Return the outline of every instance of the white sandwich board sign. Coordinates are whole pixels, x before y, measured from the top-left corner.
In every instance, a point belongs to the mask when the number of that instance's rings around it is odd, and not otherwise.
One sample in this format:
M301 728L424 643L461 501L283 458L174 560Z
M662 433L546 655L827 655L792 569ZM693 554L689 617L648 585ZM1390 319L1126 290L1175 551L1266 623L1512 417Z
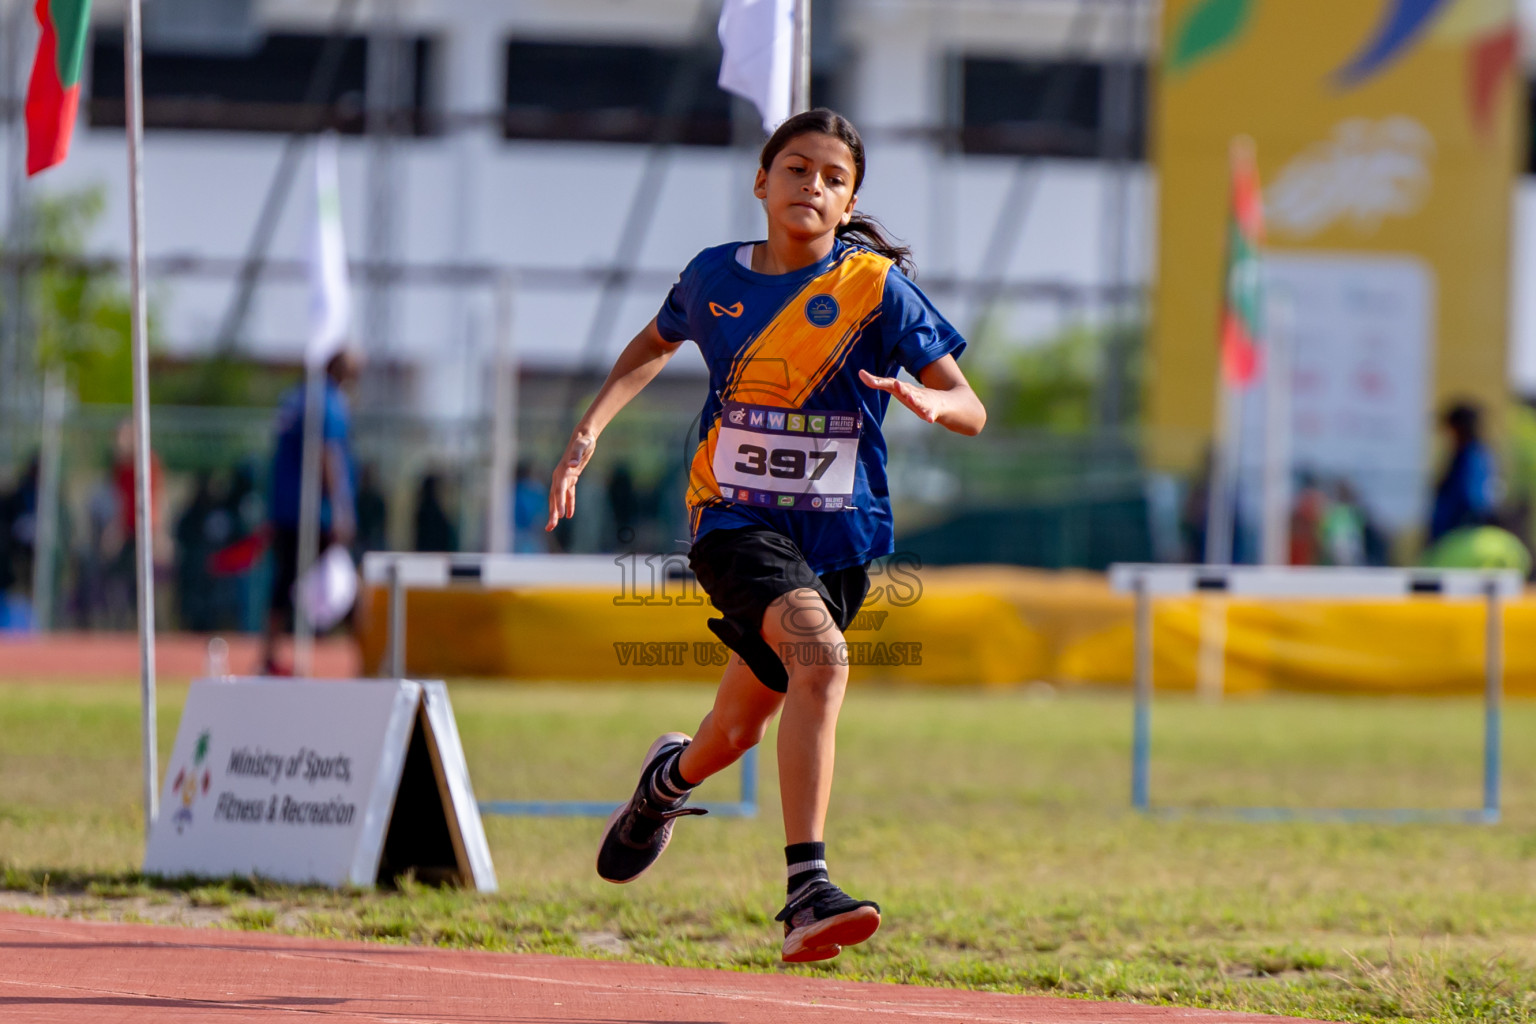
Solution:
M219 877L248 874L286 882L369 887L412 871L418 878L492 891L497 885L445 684L402 680L332 681L242 678L197 681L191 686L163 786L160 813L149 838L144 869L150 875Z

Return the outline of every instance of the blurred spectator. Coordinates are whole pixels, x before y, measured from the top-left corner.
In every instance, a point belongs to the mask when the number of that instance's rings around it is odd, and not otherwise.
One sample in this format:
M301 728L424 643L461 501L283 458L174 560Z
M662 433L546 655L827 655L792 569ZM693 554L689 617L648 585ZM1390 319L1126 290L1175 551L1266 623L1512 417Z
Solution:
M77 551L77 568L73 603L78 623L87 628L126 628L131 622L133 591L131 586L118 586L113 574L123 546L121 502L113 474L113 459L108 459L102 475L91 484L85 503L85 536Z
M302 381L283 396L276 424L276 442L272 464L269 517L271 526L272 582L262 653L264 674L290 674L291 668L276 659L280 634L293 630L293 589L298 569L306 387ZM346 348L332 356L326 365L321 422L322 453L320 464L319 554L333 542L350 546L356 537L355 480L347 390L356 380L361 368L361 355L356 349Z
M611 471L607 485L607 498L613 525L613 536L618 546L625 547L631 546L635 538L635 527L639 514L639 501L633 476L626 462L620 461Z
M389 549L387 533L387 502L377 480L373 464L362 467L357 494L357 535L354 545L354 554L358 556L371 551L385 551Z
M1497 469L1491 454L1481 437L1481 412L1475 404L1463 401L1454 404L1443 414L1442 425L1449 434L1452 446L1450 458L1436 487L1427 540L1432 544L1456 529L1492 524L1496 518L1498 487Z
M192 498L177 520L175 529L177 604L180 627L194 631L209 632L214 628L212 610L208 592L210 584L207 562L214 549L209 543L208 524L217 504L212 491L211 475L205 470L197 474Z
M543 553L548 550L546 534L543 528L549 516L547 490L534 475L531 462L523 460L516 467L513 489L513 551L517 553Z
M31 629L34 621L29 598L35 542L39 471L39 459L33 456L13 488L0 496L0 628L21 630Z
M415 519L414 549L419 552L456 552L458 548L457 531L444 506L441 496L441 478L435 473L429 473L422 480L418 494Z
M201 471L196 476L193 496L177 522L175 539L178 612L181 628L198 632L237 629L242 626L243 572L249 570L248 564L235 572L226 571L220 556L241 540L244 533L237 511L230 502L230 489L222 475Z
M1322 556L1319 545L1321 526L1327 507L1328 499L1317 478L1312 472L1304 470L1299 475L1299 484L1292 508L1289 533L1290 539L1289 564L1300 566L1320 565Z
M1214 446L1208 446L1198 474L1191 482L1185 494L1180 519L1180 530L1190 562L1202 563L1206 560L1207 528L1216 455ZM1242 503L1234 500L1232 526L1230 564L1253 564L1258 556L1258 539L1243 512ZM1237 489L1233 486L1231 493L1235 495Z
M134 555L137 533L137 505L135 499L136 476L135 465L135 431L133 421L125 419L119 424L114 442L113 483L116 491L128 574L131 578L135 572ZM164 515L163 465L158 457L152 450L149 457L151 514L150 519L157 565L168 563L172 549Z
M1340 480L1335 483L1332 495L1328 496L1318 527L1318 548L1323 564L1335 566L1358 566L1366 564L1366 515L1354 498L1354 493L1347 482Z

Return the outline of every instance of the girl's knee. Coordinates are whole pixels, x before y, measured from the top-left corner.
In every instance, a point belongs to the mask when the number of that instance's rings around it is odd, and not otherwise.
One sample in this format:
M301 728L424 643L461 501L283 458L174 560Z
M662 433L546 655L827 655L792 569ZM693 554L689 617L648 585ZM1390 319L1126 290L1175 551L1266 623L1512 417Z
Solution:
M759 721L737 721L725 723L722 733L726 741L733 750L744 751L755 747L762 741L767 729L767 720Z
M847 684L848 672L846 665L834 664L804 664L793 666L790 671L789 685L790 689L826 703L836 703L841 701Z

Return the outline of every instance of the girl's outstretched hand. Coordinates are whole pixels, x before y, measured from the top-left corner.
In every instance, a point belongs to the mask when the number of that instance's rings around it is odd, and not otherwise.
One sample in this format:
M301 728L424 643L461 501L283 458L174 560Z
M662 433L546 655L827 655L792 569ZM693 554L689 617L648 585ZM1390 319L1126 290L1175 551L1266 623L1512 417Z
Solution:
M936 392L931 389L907 384L894 377L885 377L875 376L860 368L859 377L866 385L889 393L926 422L935 424L942 410L942 392Z
M576 481L588 463L595 448L595 438L579 432L573 435L559 464L553 472L549 497L550 505L550 517L546 526L546 532L553 530L562 517L573 518L575 510Z

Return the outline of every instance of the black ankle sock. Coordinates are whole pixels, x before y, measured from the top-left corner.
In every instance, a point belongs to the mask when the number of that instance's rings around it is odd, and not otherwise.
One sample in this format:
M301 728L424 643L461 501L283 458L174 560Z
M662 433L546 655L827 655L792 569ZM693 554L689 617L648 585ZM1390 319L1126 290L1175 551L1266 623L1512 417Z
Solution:
M681 753L687 747L681 747L661 764L651 776L650 787L653 796L661 803L673 804L681 802L697 784L684 778L680 769Z
M788 869L787 890L791 894L808 882L816 878L827 878L828 874L825 858L825 842L820 842L790 844L785 847L786 861Z

